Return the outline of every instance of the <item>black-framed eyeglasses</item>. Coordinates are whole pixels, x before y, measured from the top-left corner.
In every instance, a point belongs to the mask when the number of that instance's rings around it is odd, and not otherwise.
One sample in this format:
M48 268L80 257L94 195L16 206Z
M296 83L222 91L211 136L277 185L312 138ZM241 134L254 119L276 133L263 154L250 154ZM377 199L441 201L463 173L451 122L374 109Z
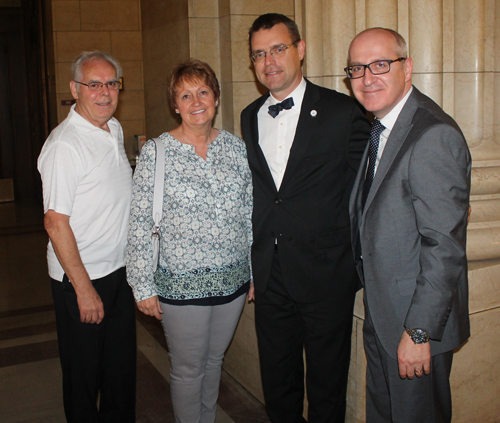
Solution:
M355 79L363 77L365 73L367 67L373 75L379 75L387 73L391 70L391 63L401 61L407 59L404 57L399 57L398 59L392 60L380 60L364 65L357 65L349 66L344 69L349 79Z
M272 48L268 51L256 51L251 53L250 56L253 62L255 63L263 61L268 53L270 53L273 57L277 57L284 56L286 52L286 50L290 48L292 46L300 41L300 39L299 39L288 45L279 45Z
M88 83L84 83L77 81L73 81L76 83L87 86L89 90L94 91L100 91L105 84L109 90L119 90L121 86L121 82L118 80L112 80L106 83L103 83L99 81L92 81Z

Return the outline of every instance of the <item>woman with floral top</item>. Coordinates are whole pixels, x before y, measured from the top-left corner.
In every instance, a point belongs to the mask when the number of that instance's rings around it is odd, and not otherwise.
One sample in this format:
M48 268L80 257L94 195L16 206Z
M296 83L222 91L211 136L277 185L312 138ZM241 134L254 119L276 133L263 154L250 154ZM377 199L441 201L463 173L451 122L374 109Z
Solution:
M250 264L252 195L251 175L247 161L245 145L241 139L223 130L214 129L212 125L220 97L220 89L215 74L208 64L191 58L173 69L169 87L169 102L182 121L180 126L160 136L165 148L165 180L161 237L160 256L157 269L152 269L152 246L151 242L153 193L155 166L155 143L150 140L143 147L134 176L127 254L127 275L140 311L161 320L168 345L171 364L171 393L176 423L215 422L216 408L223 356L232 338L248 291L248 300L253 299Z

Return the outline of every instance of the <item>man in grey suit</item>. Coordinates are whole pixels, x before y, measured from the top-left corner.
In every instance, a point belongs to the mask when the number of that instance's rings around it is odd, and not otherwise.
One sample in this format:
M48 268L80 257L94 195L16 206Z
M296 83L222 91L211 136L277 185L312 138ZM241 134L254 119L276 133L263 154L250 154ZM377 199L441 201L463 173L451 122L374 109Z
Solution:
M349 66L345 69L356 97L364 107L375 115L373 129L352 192L350 207L353 248L358 271L364 286L365 317L364 342L367 361L367 422L451 422L451 396L449 379L454 349L460 346L469 336L466 230L470 189L471 160L467 145L459 126L436 103L413 87L411 81L413 62L407 55L406 42L397 32L381 28L371 28L357 35L351 43L349 51Z

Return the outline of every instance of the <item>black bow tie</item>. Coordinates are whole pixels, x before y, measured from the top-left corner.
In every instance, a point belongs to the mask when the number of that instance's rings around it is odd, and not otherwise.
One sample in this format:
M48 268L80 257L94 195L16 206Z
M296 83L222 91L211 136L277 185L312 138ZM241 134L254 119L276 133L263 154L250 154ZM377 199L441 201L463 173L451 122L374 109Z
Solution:
M283 110L287 110L292 108L294 106L294 102L292 97L289 97L283 101L274 105L269 106L269 108L268 113L274 118Z

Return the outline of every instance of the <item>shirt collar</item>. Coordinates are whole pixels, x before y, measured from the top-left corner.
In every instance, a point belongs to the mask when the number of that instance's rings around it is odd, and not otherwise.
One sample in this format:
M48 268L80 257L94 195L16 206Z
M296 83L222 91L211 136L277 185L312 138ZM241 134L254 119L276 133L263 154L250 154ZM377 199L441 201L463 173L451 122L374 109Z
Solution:
M295 105L291 108L300 110L306 87L306 82L303 76L301 81L297 87L286 98L293 98L294 104ZM281 102L278 100L270 93L268 100L266 105L273 105Z
M397 120L402 109L407 101L413 90L413 85L407 93L399 103L384 117L380 121L383 126L391 132Z
M95 131L102 131L108 134L108 132L92 124L82 116L75 110L76 104L72 104L70 112L68 116L73 125L78 127L82 131L88 133ZM111 132L115 137L117 132L118 122L113 116L108 122L108 126L110 127Z

